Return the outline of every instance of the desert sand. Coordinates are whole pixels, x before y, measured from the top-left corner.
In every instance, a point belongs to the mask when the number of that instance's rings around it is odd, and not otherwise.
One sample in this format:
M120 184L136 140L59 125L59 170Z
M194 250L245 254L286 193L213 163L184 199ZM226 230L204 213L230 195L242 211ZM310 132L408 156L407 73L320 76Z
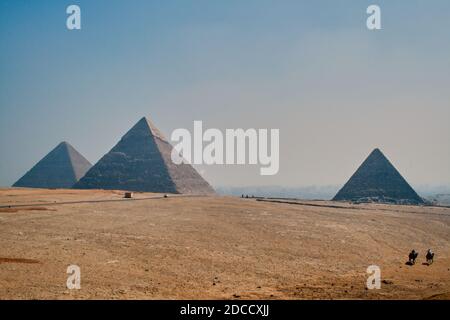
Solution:
M364 204L355 205L336 202L308 201L270 202L219 196L203 197L163 196L158 194L136 193L133 199L123 199L123 191L79 190L0 189L0 299L450 299L450 208ZM67 267L73 263L81 267L81 290L70 290L66 288ZM382 287L378 290L366 290L367 267L374 264L381 268ZM416 266L406 266L408 252L414 248L420 252ZM435 262L430 266L423 264L425 251L431 247L436 253Z

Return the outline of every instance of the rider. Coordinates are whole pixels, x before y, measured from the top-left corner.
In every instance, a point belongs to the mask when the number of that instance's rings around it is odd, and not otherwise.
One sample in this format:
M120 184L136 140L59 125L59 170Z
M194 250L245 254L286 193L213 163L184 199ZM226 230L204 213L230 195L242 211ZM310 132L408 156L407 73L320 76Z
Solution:
M418 252L417 254L414 248L409 255L409 259L410 263L414 263L414 261L418 255Z
M427 260L432 260L434 258L434 254L432 250L430 249L428 249L426 256Z

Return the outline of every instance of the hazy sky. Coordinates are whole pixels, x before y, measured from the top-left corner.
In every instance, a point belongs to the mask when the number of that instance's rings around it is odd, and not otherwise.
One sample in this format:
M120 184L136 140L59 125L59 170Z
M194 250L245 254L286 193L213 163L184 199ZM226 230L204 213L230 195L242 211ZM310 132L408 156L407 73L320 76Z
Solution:
M168 138L176 127L192 129L194 120L202 120L205 128L280 128L280 172L274 176L259 176L259 166L201 166L197 168L213 186L280 185L291 186L343 184L374 147L379 147L412 185L431 184L450 184L450 1L364 1L237 0L83 1L44 1L0 0L0 186L11 185L61 141L66 140L93 163L111 149L125 132L144 115L149 116ZM366 7L374 3L381 5L382 31L369 31L366 27ZM77 3L81 8L82 30L70 31L66 28L66 6Z

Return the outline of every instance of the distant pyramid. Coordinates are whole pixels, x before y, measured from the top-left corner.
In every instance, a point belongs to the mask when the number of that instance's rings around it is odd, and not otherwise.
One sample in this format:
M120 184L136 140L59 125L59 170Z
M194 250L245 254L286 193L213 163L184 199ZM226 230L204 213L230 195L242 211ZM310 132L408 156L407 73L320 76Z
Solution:
M119 189L123 190L168 193L205 194L211 194L215 193L213 189L197 172L190 164L175 165L171 159L172 146L155 126L144 117L133 126L109 152L98 161L74 187L82 189Z
M386 203L409 204L420 204L424 203L423 199L418 195L394 167L379 149L375 149L367 158L343 187L332 200L341 200L361 202L377 202Z
M13 185L13 187L49 188L71 188L92 166L86 159L67 142L62 142L57 146L41 160L38 163Z

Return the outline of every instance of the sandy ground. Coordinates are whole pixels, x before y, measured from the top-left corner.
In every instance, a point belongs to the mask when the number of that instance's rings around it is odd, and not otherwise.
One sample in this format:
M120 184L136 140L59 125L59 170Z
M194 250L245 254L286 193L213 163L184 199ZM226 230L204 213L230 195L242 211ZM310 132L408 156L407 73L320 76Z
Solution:
M374 205L353 205L319 201L296 204L277 203L227 197L162 197L156 194L135 194L136 200L123 199L123 191L92 191L21 189L0 189L0 299L331 299L450 299L450 208ZM380 290L366 290L367 267L373 264L380 266L383 283ZM81 269L81 290L70 290L66 288L67 266L77 264ZM421 253L415 266L405 266L408 253L413 247ZM424 265L424 252L431 247L436 253L436 260L431 266Z

